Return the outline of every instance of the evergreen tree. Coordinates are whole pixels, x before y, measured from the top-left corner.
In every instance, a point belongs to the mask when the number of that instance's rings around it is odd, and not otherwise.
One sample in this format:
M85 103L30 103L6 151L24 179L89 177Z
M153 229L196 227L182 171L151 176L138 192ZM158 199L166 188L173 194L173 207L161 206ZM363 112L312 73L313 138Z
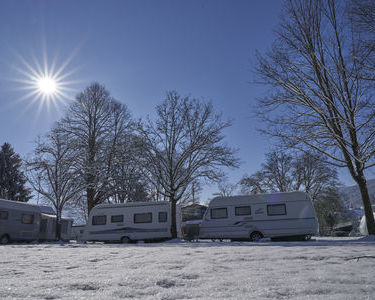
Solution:
M22 171L21 172L22 161L19 155L15 153L13 149L9 143L5 143L1 146L0 155L0 198L7 199L16 201L27 202L31 197L30 190L25 187L26 180L24 175Z

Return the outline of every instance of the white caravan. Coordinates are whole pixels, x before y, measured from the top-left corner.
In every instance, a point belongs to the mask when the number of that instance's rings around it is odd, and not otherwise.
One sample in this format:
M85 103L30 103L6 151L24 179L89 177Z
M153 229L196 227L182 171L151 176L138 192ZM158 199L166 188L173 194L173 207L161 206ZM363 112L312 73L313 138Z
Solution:
M0 244L6 244L12 241L33 241L39 239L39 232L40 218L41 210L39 206L22 202L13 201L0 199Z
M85 228L83 235L83 241L89 241L120 242L125 243L140 240L146 241L155 240L165 240L171 238L171 204L165 200L158 202L133 202L118 204L101 204L94 207L89 214L88 223ZM181 214L179 205L177 205L176 212L176 219L178 235L180 236L181 218Z
M263 194L242 196L220 197L215 198L211 201L200 226L199 238L204 239L222 239L258 241L262 238L280 239L287 238L309 239L313 235L318 234L318 225L313 205L309 196L303 192L290 192L286 193Z
M6 244L12 241L42 241L55 240L56 216L50 214L54 212L51 208L27 203L0 199L0 244ZM73 220L69 218L62 217L62 240L69 240L71 227Z

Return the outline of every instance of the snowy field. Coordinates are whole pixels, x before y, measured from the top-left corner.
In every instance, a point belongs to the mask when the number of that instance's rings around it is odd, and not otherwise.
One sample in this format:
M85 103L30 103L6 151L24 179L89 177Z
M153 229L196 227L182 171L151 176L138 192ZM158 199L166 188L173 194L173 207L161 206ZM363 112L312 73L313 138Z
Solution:
M318 238L308 242L271 242L249 243L211 242L201 241L196 243L174 242L130 245L102 244L51 243L43 244L17 244L0 246L0 298L71 299L116 299L120 298L137 299L334 299L375 299L375 259L370 257L354 258L375 255L375 241L355 238Z

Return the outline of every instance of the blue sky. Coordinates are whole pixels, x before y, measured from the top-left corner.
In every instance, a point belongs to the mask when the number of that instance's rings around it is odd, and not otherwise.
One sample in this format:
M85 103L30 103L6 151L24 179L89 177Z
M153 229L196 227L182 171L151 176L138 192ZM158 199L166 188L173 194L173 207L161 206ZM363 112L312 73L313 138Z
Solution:
M269 137L262 137L255 129L261 126L251 112L257 98L265 94L265 88L251 83L254 78L252 71L255 61L255 50L262 52L271 46L281 9L281 1L272 0L264 1L197 1L12 1L2 0L0 4L0 143L10 142L18 153L24 156L32 151L34 139L48 131L54 123L63 115L65 107L61 102L57 105L49 104L39 101L32 102L30 98L22 99L27 93L24 83L16 81L26 77L19 71L27 69L22 59L35 68L37 63L42 64L45 57L49 68L54 61L57 68L67 62L62 74L69 74L65 79L69 88L64 102L68 104L77 92L93 81L101 82L119 102L126 103L135 118L153 116L155 106L164 99L167 90L176 90L181 94L211 100L216 110L222 112L225 119L233 119L233 126L225 131L226 141L239 150L238 155L243 163L238 170L228 172L229 180L236 183L245 173L250 174L258 170L264 159L264 155L273 145ZM201 200L205 200L215 190L215 186L206 186ZM344 172L345 182L350 182Z

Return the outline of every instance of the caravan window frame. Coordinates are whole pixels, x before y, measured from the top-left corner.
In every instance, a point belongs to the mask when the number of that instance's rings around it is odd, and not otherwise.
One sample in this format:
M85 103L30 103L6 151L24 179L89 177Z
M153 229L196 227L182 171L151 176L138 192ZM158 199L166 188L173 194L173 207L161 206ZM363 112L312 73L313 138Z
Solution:
M111 218L111 223L123 223L124 221L124 215L112 215Z
M21 222L22 224L26 224L30 225L34 223L34 214L23 213L21 217ZM29 218L31 219L28 219Z
M150 213L134 213L133 218L133 223L135 224L139 224L152 223L152 212L148 212ZM146 216L149 217L145 220L135 220L140 216Z
M158 215L158 222L160 223L164 223L168 222L168 212L164 211L163 212L159 212Z
M269 204L271 205L267 205L267 215L270 216L276 216L287 215L286 204ZM272 208L273 207L282 207L284 208L284 212L282 213L270 213L270 208Z
M235 207L235 216L244 216L251 215L251 206L247 205L249 206L239 206ZM246 209L248 208L248 213L240 213L239 210L243 209L247 208Z
M92 215L92 220L91 224L94 226L102 225L106 225L107 223L107 216L105 215L94 215L93 217ZM104 222L105 223L101 222L98 223L98 218L100 221L100 218L103 218Z
M211 208L210 211L210 215L211 219L224 219L228 218L228 211L227 207L221 207L219 208ZM213 215L213 211L217 211L220 210L225 210L225 216L215 217Z
M7 220L9 217L9 212L4 210L1 210L0 213L0 220Z

